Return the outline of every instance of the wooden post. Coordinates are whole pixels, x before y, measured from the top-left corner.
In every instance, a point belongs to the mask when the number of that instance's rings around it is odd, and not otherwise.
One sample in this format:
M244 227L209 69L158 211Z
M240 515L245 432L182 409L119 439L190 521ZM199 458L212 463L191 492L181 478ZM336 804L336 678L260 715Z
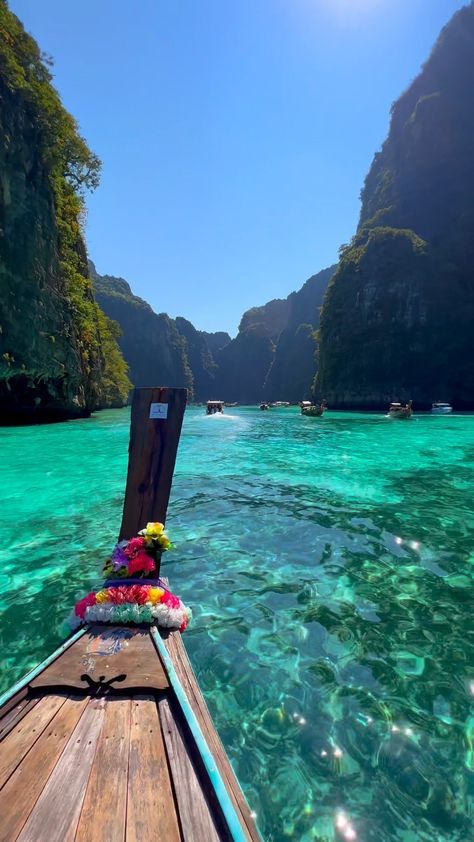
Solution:
M119 540L132 538L150 521L165 522L174 468L188 391L184 388L155 387L157 388L135 388L133 395L129 451L129 460L122 522Z

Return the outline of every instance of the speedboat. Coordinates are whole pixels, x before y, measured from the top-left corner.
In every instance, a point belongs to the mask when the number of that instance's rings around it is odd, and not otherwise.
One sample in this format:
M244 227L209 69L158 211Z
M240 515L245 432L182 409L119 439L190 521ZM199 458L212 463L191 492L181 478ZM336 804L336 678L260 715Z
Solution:
M208 400L206 406L206 415L210 415L218 413L223 414L224 410L224 401L218 400Z
M413 412L411 399L405 406L398 402L391 402L389 409L388 414L391 418L400 419L408 419L412 417Z
M264 411L269 409L269 404L265 402L262 402L260 405L260 410Z
M443 415L451 413L453 410L452 406L449 403L437 401L432 403L431 414Z

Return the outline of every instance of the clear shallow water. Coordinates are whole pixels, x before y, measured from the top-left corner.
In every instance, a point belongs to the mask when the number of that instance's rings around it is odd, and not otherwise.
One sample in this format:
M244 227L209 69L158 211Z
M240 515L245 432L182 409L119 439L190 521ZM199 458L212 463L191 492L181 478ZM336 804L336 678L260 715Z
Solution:
M184 639L220 733L267 842L344 840L342 810L359 840L378 842L464 842L472 837L474 810L474 636L472 575L474 568L474 416L417 416L410 422L391 421L383 416L329 412L321 419L302 418L294 407L280 410L234 409L226 416L205 417L203 408L186 412L167 525L176 546L163 566L175 589L194 609L194 620ZM51 651L64 637L63 619L76 598L101 581L96 575L119 529L126 468L129 414L121 410L101 413L91 419L32 428L0 429L0 608L0 658L2 690Z

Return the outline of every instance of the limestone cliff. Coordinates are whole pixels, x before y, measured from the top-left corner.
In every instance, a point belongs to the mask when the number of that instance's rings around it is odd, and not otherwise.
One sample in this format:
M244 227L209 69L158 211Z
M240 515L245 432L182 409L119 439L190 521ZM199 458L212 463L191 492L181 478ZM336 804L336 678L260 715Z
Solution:
M324 270L311 278L301 288L276 305L272 302L244 313L238 335L233 341L226 332L207 333L198 330L184 317L171 318L166 314L155 314L149 304L134 294L126 280L114 276L98 274L93 263L89 260L89 269L98 303L107 316L119 325L121 333L119 344L124 357L130 368L130 377L134 386L144 386L160 383L186 387L189 391L189 400L205 401L213 396L230 402L255 403L265 398L297 401L309 394L314 373L316 344L314 331L319 322L319 309L326 287L335 267Z
M201 336L205 339L210 352L214 354L230 343L231 339L230 335L226 332L222 331L212 332L200 331Z
M423 70L393 106L388 137L380 152L376 154L362 192L362 207L358 232L349 246L342 249L340 265L327 290L321 318L320 341L320 368L315 390L333 406L379 407L394 399L413 399L419 409L436 400L449 400L458 408L474 408L474 190L474 3L457 12L442 32Z
M96 187L100 164L80 136L73 118L64 110L51 82L51 76L35 41L25 33L19 21L0 0L0 422L64 418L87 414L98 406L122 404L126 400L129 386L125 366L115 342L115 329L100 311L94 300L81 231L82 189Z
M259 326L263 326L266 333L274 339L278 338L283 329L287 326L291 310L291 306L289 296L285 299L274 299L268 302L264 305L252 308L243 314L239 327L239 332L243 333L251 327Z
M237 401L243 404L250 404L261 400L263 396L263 385L274 355L274 342L265 330L259 325L254 325L241 332L227 345L217 353L215 358L218 366L218 371L216 376L215 397L230 402Z
M129 366L131 380L134 386L144 386L165 385L189 388L189 400L193 400L193 375L188 362L186 338L177 330L176 322L166 314L156 314L147 302L132 293L130 286L124 279L97 273L94 264L90 261L89 266L98 303L108 317L119 324L121 331L119 343L123 355Z
M244 313L241 320L237 337L219 352L214 354L217 364L216 383L218 395L231 401L254 403L263 399L296 402L309 395L314 377L316 345L315 331L319 324L319 311L328 282L335 269L333 265L309 278L299 290L291 293L286 299L274 299L261 306L252 308Z
M192 372L193 380L194 400L203 402L209 400L214 391L217 367L209 346L208 341L204 333L197 330L189 321L182 317L177 317L175 321L176 327L181 336L185 338L188 365Z
M315 371L317 345L315 332L319 326L320 309L328 283L336 268L332 266L321 271L307 280L300 290L290 294L286 300L288 304L288 311L286 324L277 338L274 358L265 380L264 391L269 400L286 400L293 402L309 398Z

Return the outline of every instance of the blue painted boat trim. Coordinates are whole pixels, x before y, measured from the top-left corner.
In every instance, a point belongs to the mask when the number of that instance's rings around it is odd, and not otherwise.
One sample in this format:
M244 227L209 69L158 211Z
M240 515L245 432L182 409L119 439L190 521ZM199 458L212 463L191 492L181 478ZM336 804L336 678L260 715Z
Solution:
M157 627L152 627L150 631L155 645L167 671L170 682L190 729L204 764L234 842L248 842L248 836L244 833L241 823L205 738L185 692Z
M86 629L82 628L69 638L49 656L36 667L28 673L8 690L3 693L0 697L0 708L19 691L23 688L58 657L77 640L85 633Z

